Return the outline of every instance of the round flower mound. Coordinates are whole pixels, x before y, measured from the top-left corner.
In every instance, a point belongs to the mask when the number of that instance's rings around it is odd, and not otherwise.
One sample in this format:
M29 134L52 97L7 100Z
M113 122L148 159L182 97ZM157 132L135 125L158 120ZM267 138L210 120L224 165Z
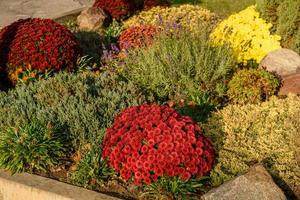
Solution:
M201 7L197 5L191 5L185 4L187 5L183 5L176 7L154 7L149 10L143 11L124 22L123 27L126 28L133 26L142 25L142 24L149 25L154 25L162 27L169 27L178 26L188 30L194 33L199 33L204 29L199 28L199 25L203 26L212 27L215 25L218 20L218 16L208 10Z
M147 25L149 26L141 25L139 26L137 26L131 27L123 31L120 36L119 40L119 44L121 49L126 49L140 47L144 45L147 46L151 44L152 43L155 36L158 32L157 28L155 26Z
M267 23L264 19L260 18L255 6L251 6L246 9L236 14L232 15L227 19L218 24L216 28L211 35L211 38L214 44L218 45L229 44L233 49L239 63L247 64L250 60L256 61L258 63L270 52L277 49L281 48L280 43L280 36L276 35L271 35L270 31L269 31L273 24Z
M231 101L235 103L245 104L248 103L259 103L263 101L268 100L269 98L277 93L280 83L278 79L272 74L268 72L263 69L242 69L237 72L228 83L228 89L227 94Z
M173 109L167 106L149 105L144 105L130 107L126 109L116 117L115 121L112 127L108 129L103 144L103 158L108 160L109 165L117 170L123 179L127 181L133 177L135 185L145 184L149 184L156 181L159 177L164 176L169 177L176 176L180 177L183 181L187 181L193 176L200 177L208 173L212 168L214 160L214 151L210 141L200 133L200 127L187 116L181 116Z
M2 62L0 65L7 66L7 70L10 72L14 72L21 67L26 69L37 70L41 72L48 70L57 70L66 69L71 70L75 65L80 51L79 46L75 37L72 33L63 26L49 19L44 19L34 18L32 19L25 19L15 22L10 25L3 28L0 32L0 59Z
M116 19L120 19L125 16L131 14L135 9L134 1L132 0L95 0L93 7L97 7L102 9L109 14L112 18Z

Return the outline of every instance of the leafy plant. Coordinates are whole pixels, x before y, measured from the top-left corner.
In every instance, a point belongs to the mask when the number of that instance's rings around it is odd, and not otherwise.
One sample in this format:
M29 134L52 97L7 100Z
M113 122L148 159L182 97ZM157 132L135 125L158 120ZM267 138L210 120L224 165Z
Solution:
M109 26L105 31L105 39L107 44L113 43L117 43L118 40L120 35L121 35L122 30L122 26L121 23L115 20L113 20L111 24Z
M193 194L195 199L199 199L195 195L197 193L206 191L205 190L205 182L206 184L209 178L205 176L199 179L191 179L188 181L183 181L181 180L177 177L172 177L168 178L162 177L156 182L146 186L143 189L143 191L140 197L146 197L152 199L162 199L170 197L173 199L193 199Z
M95 142L90 149L86 152L84 156L80 161L77 167L76 168L75 172L72 173L71 178L74 183L86 187L90 186L94 184L100 185L102 184L113 176L114 172L111 168L109 168L105 160L102 159L102 151L99 147L101 144L101 142Z
M59 163L59 160L64 157L65 157L68 144L65 143L64 139L62 139L62 133L57 131L56 127L49 123L48 125L42 122L36 121L38 120L33 120L28 124L21 126L9 128L4 132L1 132L0 137L0 167L8 170L14 173L38 170L45 171L51 167Z
M163 99L189 99L193 96L205 96L210 93L210 100L216 102L224 97L226 90L226 82L231 77L231 73L236 69L235 59L230 48L223 46L214 47L209 43L208 34L203 28L203 33L194 35L184 31L180 31L172 36L163 34L148 48L140 48L130 51L125 59L126 67L124 70L125 77L137 83L140 87L146 91L151 91L159 97Z
M230 100L235 103L242 103L240 104L249 103L258 103L262 101L268 100L271 96L276 94L279 88L280 84L278 78L274 75L262 69L242 69L235 74L228 84L228 89L227 94Z

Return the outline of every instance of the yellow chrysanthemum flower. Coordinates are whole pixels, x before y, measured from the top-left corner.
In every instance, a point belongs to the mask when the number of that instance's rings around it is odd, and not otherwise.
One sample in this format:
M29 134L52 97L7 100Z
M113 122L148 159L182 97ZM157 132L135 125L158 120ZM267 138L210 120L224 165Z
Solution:
M272 26L272 24L268 23L264 20L260 18L255 6L251 6L246 9L236 14L232 15L227 19L218 24L216 28L211 35L211 38L214 44L218 45L222 45L226 43L230 45L233 49L236 55L238 62L246 64L248 60L253 60L258 63L270 52L279 48L281 48L280 43L280 36L276 35L271 35L269 30Z

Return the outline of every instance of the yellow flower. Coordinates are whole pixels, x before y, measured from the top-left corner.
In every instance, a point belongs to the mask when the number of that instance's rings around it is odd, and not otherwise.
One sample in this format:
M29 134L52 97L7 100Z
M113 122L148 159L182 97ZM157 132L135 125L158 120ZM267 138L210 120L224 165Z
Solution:
M232 15L227 19L219 23L211 35L211 39L214 44L217 45L229 44L233 49L239 63L246 64L248 60L253 60L258 63L271 51L281 48L280 43L280 36L276 35L271 35L269 30L272 26L271 24L260 18L255 6L251 6L246 9L236 14Z

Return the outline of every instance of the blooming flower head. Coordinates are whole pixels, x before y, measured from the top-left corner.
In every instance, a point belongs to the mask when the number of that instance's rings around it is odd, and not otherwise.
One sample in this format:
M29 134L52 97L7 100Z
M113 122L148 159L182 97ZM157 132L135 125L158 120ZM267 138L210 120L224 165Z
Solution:
M149 105L144 105L127 108L117 116L113 125L107 131L106 137L103 142L103 158L107 160L110 166L116 169L124 180L128 180L133 179L136 185L145 184L149 184L156 181L162 176L178 176L184 181L188 180L193 176L199 177L205 175L211 170L214 160L214 151L209 140L202 135L198 126L191 118L181 116L173 109L167 106ZM201 157L201 163L199 160Z

